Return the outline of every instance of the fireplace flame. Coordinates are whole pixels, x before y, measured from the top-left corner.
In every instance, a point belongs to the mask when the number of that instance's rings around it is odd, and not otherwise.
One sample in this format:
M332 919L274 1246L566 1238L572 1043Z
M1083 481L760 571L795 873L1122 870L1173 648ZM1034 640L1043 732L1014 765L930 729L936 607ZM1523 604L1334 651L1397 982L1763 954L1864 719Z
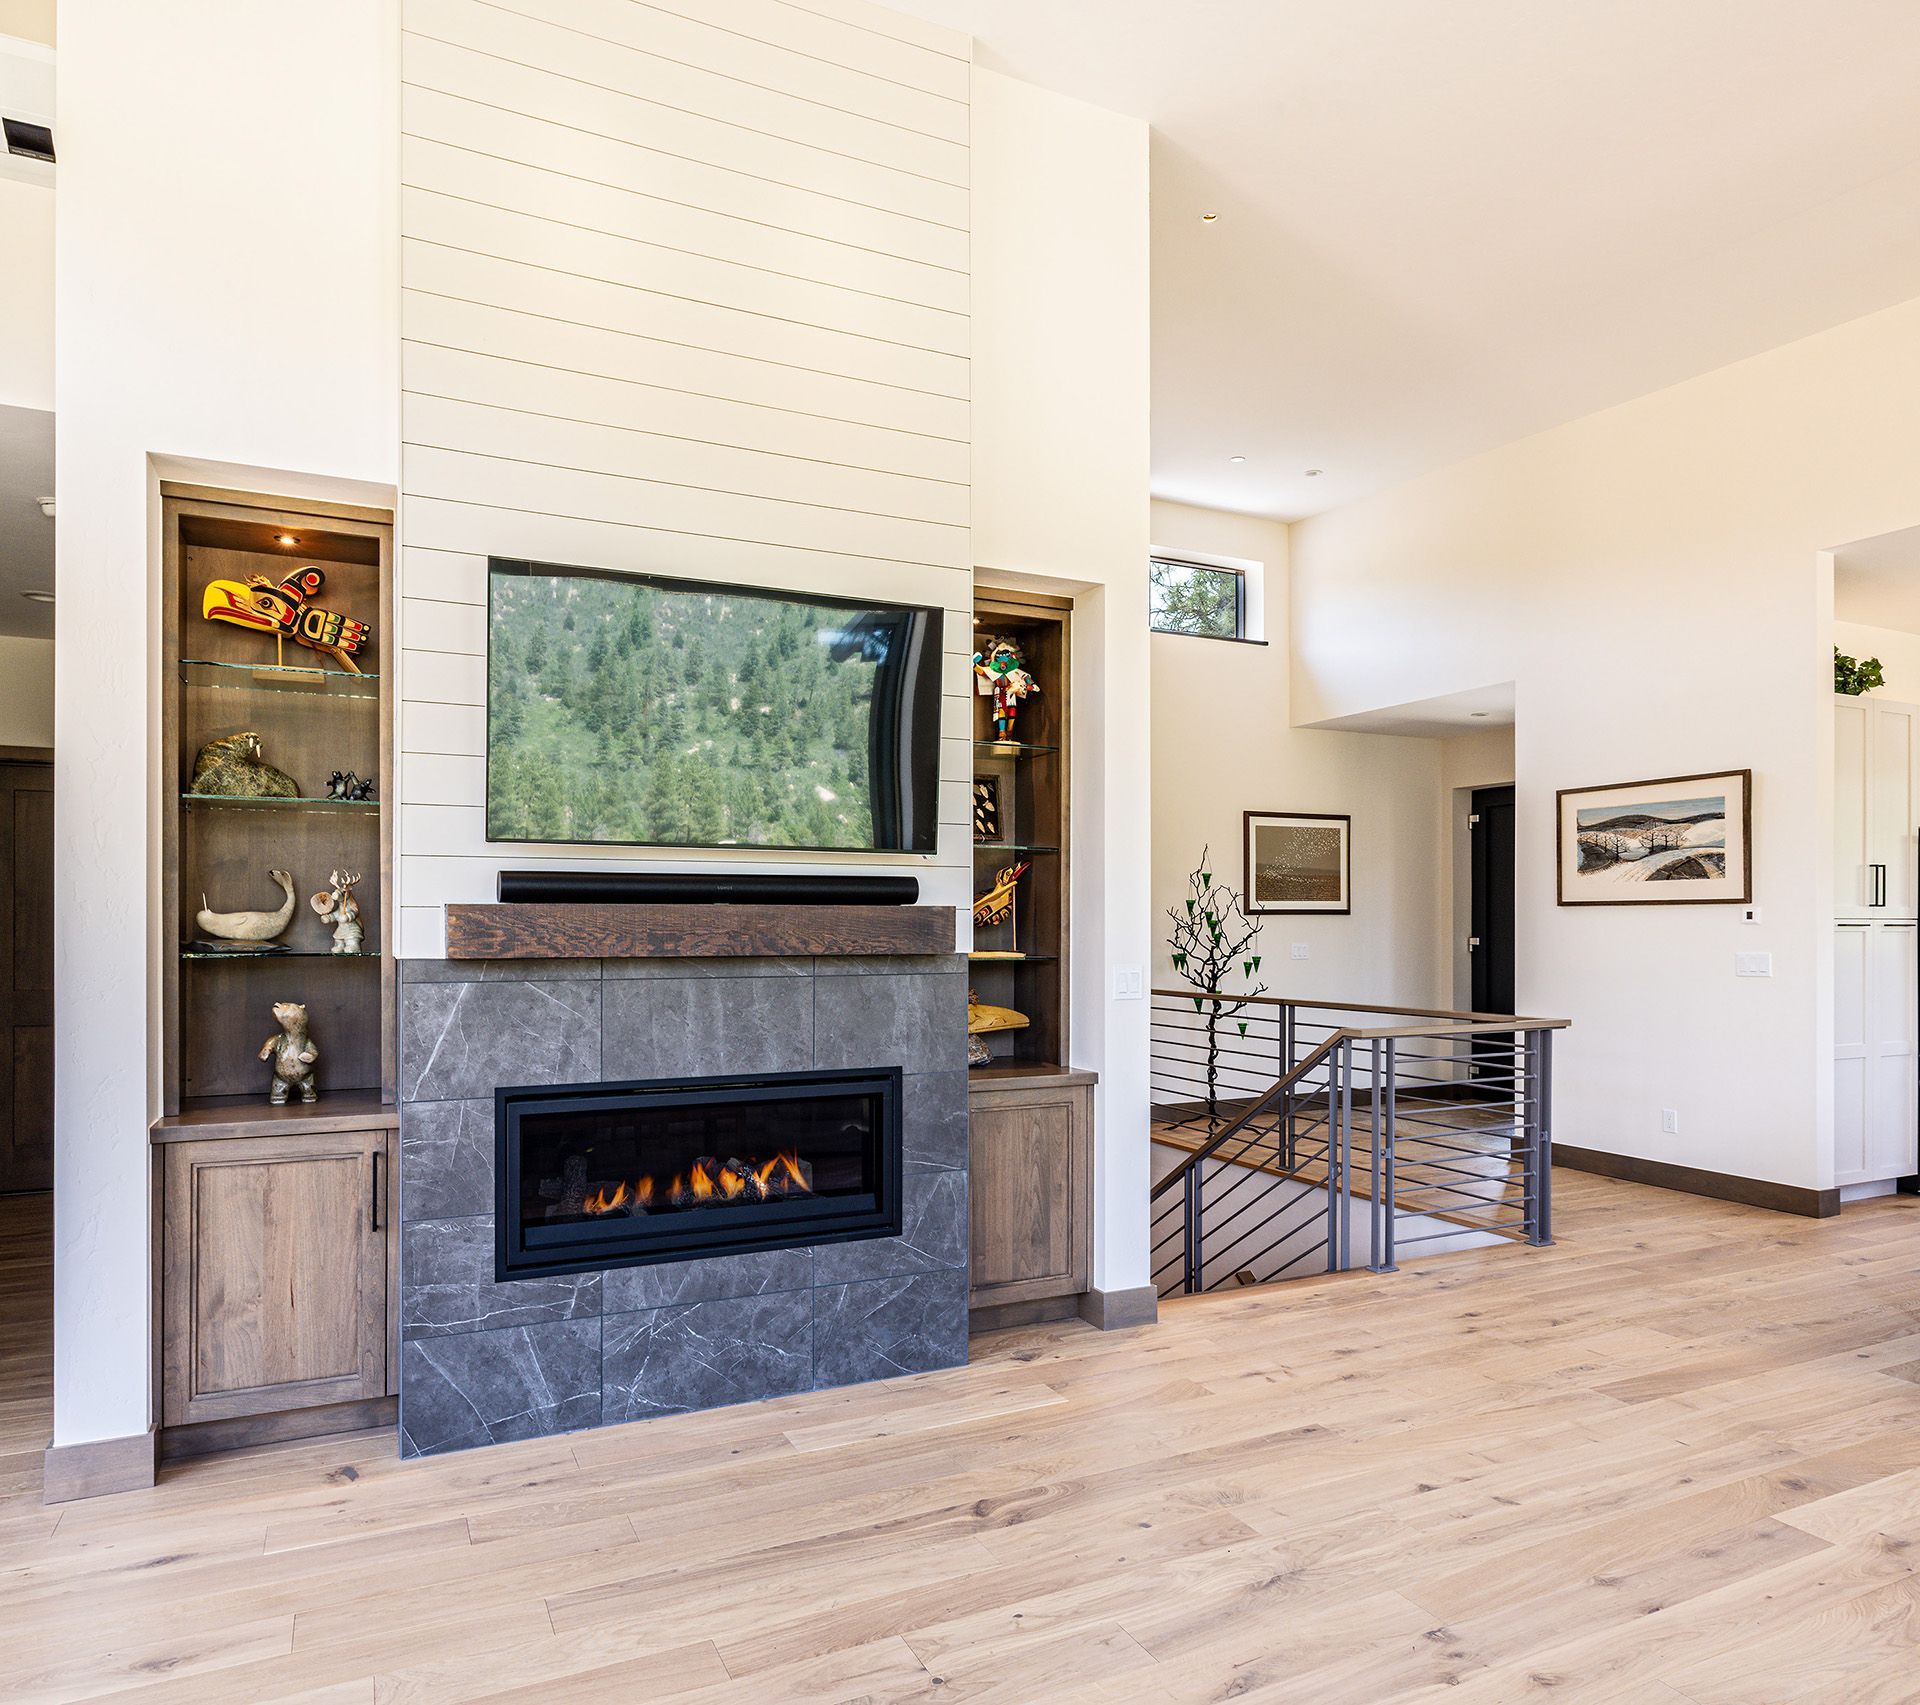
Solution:
M651 1175L596 1187L584 1197L583 1212L594 1217L626 1211L646 1211L655 1207L680 1208L739 1201L769 1201L792 1195L812 1194L811 1170L793 1150L783 1150L764 1162L731 1158L723 1163L709 1156L695 1162L688 1173L676 1173L662 1190Z

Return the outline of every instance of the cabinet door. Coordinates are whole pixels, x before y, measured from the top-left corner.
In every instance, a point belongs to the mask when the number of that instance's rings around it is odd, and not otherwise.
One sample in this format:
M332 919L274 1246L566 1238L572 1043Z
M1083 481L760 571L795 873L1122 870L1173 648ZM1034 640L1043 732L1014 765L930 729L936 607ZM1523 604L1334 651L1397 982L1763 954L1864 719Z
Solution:
M1842 923L1836 928L1834 952L1835 1089L1834 1093L1835 1179L1838 1184L1860 1182L1869 1176L1867 1170L1873 1075L1869 1060L1869 1017L1872 1001L1871 951L1876 928L1864 923Z
M163 1424L172 1425L260 1414L381 1396L386 1388L387 1240L387 1131L361 1130L311 1135L176 1143L166 1149L163 1236Z
M1867 874L1869 830L1867 824L1869 701L1858 697L1840 697L1835 704L1835 791L1834 902L1836 917L1863 917L1871 897Z
M970 1111L971 1302L975 1306L1078 1294L1087 1289L1090 1260L1091 1094L1085 1087L1068 1086L1055 1090L990 1094L973 1099Z
M1907 705L1870 700L1867 746L1867 902L1875 918L1916 916L1915 821L1914 774L1916 751L1915 708Z
M1920 1113L1920 1081L1916 1077L1916 1020L1920 997L1916 951L1920 930L1912 924L1892 923L1870 930L1869 1067L1871 1075L1868 1130L1864 1158L1866 1179L1892 1179L1915 1172L1916 1118Z

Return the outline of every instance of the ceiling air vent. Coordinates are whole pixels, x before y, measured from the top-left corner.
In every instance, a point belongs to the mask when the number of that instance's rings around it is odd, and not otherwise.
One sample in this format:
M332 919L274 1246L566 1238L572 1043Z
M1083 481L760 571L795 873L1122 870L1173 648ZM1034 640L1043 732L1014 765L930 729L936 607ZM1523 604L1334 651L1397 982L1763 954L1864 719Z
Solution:
M47 126L11 118L3 118L0 123L3 127L8 153L52 163L55 159L51 129Z

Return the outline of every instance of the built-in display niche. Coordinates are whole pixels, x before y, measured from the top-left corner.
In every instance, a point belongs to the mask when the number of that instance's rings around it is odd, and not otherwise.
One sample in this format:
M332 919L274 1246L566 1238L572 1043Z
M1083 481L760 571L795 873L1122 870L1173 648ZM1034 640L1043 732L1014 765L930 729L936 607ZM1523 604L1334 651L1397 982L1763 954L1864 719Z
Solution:
M876 1070L498 1089L496 1093L497 1273L502 1280L898 1235L901 1229L901 1071Z

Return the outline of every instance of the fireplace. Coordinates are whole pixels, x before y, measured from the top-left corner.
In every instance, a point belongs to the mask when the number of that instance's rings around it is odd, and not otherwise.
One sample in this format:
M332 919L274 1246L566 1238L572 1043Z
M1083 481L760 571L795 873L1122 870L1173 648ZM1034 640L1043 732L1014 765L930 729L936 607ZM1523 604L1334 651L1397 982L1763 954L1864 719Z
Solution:
M495 1097L497 1207L496 1276L500 1281L900 1235L902 1072L898 1067L864 1071L822 1071L497 1089Z

